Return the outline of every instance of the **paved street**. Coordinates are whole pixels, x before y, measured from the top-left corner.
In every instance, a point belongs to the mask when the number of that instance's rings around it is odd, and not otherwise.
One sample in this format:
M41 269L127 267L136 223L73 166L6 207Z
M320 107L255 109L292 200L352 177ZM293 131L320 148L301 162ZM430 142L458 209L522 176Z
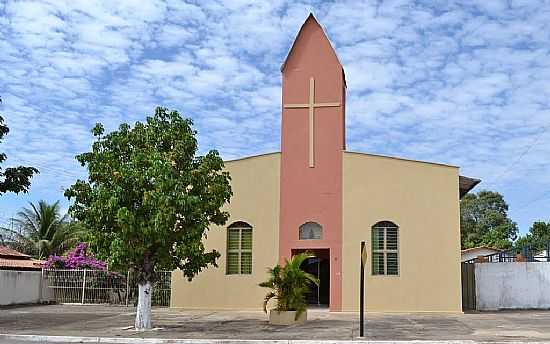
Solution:
M157 330L145 332L137 332L127 328L133 324L134 313L132 308L89 305L52 305L0 309L0 334L25 334L59 336L116 337L145 338L241 339L273 339L346 340L355 339L358 334L357 313L332 313L322 310L309 311L309 320L305 325L285 327L271 326L267 323L265 314L258 312L223 312L189 311L185 312L162 308L155 309L153 319ZM368 340L464 340L487 341L550 341L550 312L536 311L457 314L367 314L366 332Z

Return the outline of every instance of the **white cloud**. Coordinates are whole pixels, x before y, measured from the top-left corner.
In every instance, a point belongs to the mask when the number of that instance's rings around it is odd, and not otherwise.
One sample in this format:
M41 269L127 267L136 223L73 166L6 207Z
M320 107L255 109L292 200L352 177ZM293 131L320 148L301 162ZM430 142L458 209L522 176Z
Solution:
M202 151L217 147L227 159L279 149L280 81L279 67L304 19L312 10L326 29L345 68L348 81L347 134L350 149L444 162L463 166L463 173L482 178L488 186L504 191L514 210L549 188L550 176L546 171L550 147L544 128L550 125L550 36L550 3L537 1L438 1L414 3L406 0L375 2L344 1L332 2L245 1L203 1L194 3L172 0L135 1L89 1L85 0L9 1L0 4L0 90L4 103L0 109L12 129L3 144L11 165L17 162L38 165L43 172L33 180L32 194L21 198L5 197L0 202L7 209L15 210L24 201L46 197L61 198L60 186L67 186L84 172L73 159L74 155L87 149L92 139L89 131L95 122L103 122L108 129L115 129L122 121L133 123L151 113L157 104L174 108L195 119ZM548 219L550 205L542 201L530 206L539 210L515 213L524 228L539 216Z

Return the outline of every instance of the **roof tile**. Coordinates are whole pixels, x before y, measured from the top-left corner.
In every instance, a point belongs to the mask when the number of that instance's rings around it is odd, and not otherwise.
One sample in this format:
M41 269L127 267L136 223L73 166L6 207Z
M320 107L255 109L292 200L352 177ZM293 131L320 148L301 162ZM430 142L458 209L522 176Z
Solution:
M12 259L0 258L0 269L15 269L19 268L24 269L33 269L40 270L44 261L31 259L27 260L16 259Z
M32 257L30 256L22 253L10 248L6 246L1 246L0 244L0 257L4 258L11 257L9 258L14 258L18 257L19 259L24 258L29 259Z

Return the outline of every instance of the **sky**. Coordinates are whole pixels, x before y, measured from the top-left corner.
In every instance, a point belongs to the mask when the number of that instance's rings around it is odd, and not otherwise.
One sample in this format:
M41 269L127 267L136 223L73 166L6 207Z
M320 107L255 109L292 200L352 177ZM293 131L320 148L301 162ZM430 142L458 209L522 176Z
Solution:
M460 174L484 180L475 190L488 189L502 193L510 206L510 215L524 233L535 220L550 220L550 0L490 1L303 1L185 1L159 0L98 1L84 0L27 1L0 0L0 111L11 130L0 145L0 150L9 156L3 167L24 164L40 169L28 194L0 196L0 224L9 224L9 218L29 202L60 200L64 210L68 205L62 190L86 175L73 156L89 150L93 137L89 131L97 121L114 131L120 123L144 120L159 105L178 110L182 115L193 118L198 133L201 153L217 148L225 160L279 150L281 87L280 67L303 21L312 11L326 31L347 73L347 146L349 150L460 165Z

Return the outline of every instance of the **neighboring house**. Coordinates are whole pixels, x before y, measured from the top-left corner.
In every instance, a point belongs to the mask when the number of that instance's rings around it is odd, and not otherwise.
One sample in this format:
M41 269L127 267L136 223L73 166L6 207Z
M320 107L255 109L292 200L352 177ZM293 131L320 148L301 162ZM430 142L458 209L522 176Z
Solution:
M226 208L231 216L226 227L212 226L204 243L208 250L214 249L221 253L217 268L212 267L202 272L190 282L178 271L173 272L171 306L184 309L261 309L266 290L257 285L268 278L267 269L300 252L309 251L315 256L304 263L303 268L319 277L320 287L311 291L307 298L310 303L325 305L332 311L357 311L359 307L359 273L361 241L366 241L368 252L365 298L366 309L370 311L418 312L461 312L461 289L459 199L475 186L480 180L460 176L456 166L371 154L347 151L345 130L346 82L343 67L319 23L310 15L302 27L282 67L281 152L259 155L226 162L226 168L231 174L234 195ZM386 141L389 148L400 138L376 128L365 137L363 146L370 146L369 140ZM354 78L371 78L377 71L355 70ZM249 99L250 104L259 104L263 100ZM277 128L274 122L265 127ZM354 106L355 111L365 111Z
M548 256L547 250L542 250L533 256L533 258L535 261L544 262L549 261Z
M479 246L481 247L477 247L466 249L461 250L461 262L470 261L468 260L474 259L480 256L486 256L502 252L502 250L485 246Z
M0 246L0 270L16 270L21 271L38 270L42 270L42 265L44 261L32 259L32 257L28 255L21 253L6 246Z
M53 295L51 291L44 282L41 270L44 261L32 259L29 255L24 254L5 246L0 246L0 306L20 304L29 304L47 302L53 301Z

